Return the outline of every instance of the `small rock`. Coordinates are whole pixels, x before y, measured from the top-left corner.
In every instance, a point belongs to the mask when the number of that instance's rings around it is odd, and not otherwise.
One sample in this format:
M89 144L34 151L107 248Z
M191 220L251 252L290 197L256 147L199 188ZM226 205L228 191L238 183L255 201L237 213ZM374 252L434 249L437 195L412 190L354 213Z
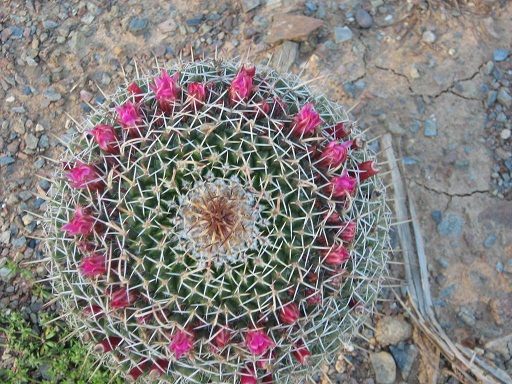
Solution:
M276 70L283 73L288 72L297 59L299 52L299 44L291 41L285 41L281 48L277 52L275 57L277 57L279 61L278 61Z
M444 215L443 220L438 224L437 229L440 235L447 237L459 237L462 233L464 225L464 221L462 217L458 214L454 212L449 212Z
M488 61L484 69L484 74L489 75L491 74L494 69L495 66L493 61Z
M26 245L27 241L25 237L26 236L21 236L12 243L12 245L16 248L21 248Z
M335 31L335 41L336 43L340 43L352 39L353 35L352 30L351 32L350 28L345 26L346 27L339 27L335 28L334 33Z
M43 27L46 29L54 29L58 27L59 25L58 23L52 20L46 20L44 21L43 22Z
M501 88L498 93L497 97L497 101L505 107L510 108L512 107L512 97L507 91L505 88Z
M37 149L37 147L39 140L37 137L30 133L25 140L26 146L27 149L33 150Z
M496 324L499 325L509 324L512 320L512 297L505 297L507 298L495 299L491 299L489 302L490 311L493 318Z
M500 134L501 139L506 140L511 137L511 130L507 128L508 129L503 129Z
M435 118L431 119L427 119L425 123L424 136L429 137L433 137L437 135L437 124Z
M494 90L492 90L487 93L487 97L486 104L488 108L490 107L496 102L498 94L498 91Z
M45 90L43 94L45 98L46 98L51 101L56 101L61 99L62 95L53 88L49 88Z
M128 27L128 30L134 35L139 35L143 33L146 29L148 25L149 21L147 18L142 18L134 17L131 21Z
M381 384L393 384L396 379L396 365L390 353L382 351L384 352L373 353L370 357L371 362L375 375L376 383Z
M266 39L266 44L276 44L286 40L295 41L304 41L314 31L323 25L323 21L310 17L299 15L280 14L275 16L272 24L268 32Z
M463 323L468 326L473 327L476 323L476 318L472 312L466 307L461 307L457 315L457 318Z
M442 221L442 212L438 210L435 210L431 212L432 217L434 221L438 224Z
M422 40L427 43L433 43L435 42L437 37L436 36L432 31L425 31L422 35Z
M497 239L497 234L493 232L494 233L489 234L486 238L484 242L484 246L488 248L492 247Z
M360 27L364 29L368 29L372 27L373 23L373 18L365 9L361 8L356 11L355 15L355 19L357 23Z
M1 233L0 234L0 243L7 244L5 245L9 244L11 235L11 232L8 230Z
M406 340L411 337L412 333L412 328L410 324L403 319L397 317L385 316L378 320L376 325L375 336L376 340L384 347L390 345L395 345Z
M246 13L259 6L261 2L259 1L261 0L241 0L242 10Z
M412 366L418 354L418 349L412 344L401 344L397 346L390 346L390 350L397 365L401 372L403 380L407 380L411 371Z
M414 64L411 65L410 74L411 78L416 79L420 78L420 74L416 65Z
M42 148L48 148L49 146L49 136L45 134L43 134L40 138L38 144L39 147Z
M509 51L506 49L499 48L494 51L493 56L494 60L498 62L503 61L509 56Z
M397 136L401 136L405 135L406 131L405 129L401 127L398 123L394 122L390 122L388 125L388 129L392 134Z
M4 156L0 157L0 167L2 167L15 162L15 159L13 157L7 156Z

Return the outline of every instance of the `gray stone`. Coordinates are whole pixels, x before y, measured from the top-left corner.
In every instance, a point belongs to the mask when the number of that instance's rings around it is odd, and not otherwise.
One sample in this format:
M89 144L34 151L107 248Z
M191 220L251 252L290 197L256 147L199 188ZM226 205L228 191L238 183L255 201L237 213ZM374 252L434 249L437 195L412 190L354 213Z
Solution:
M62 95L53 88L49 88L45 90L43 94L45 98L46 98L50 101L57 101L61 99Z
M401 127L398 123L394 122L390 122L388 125L388 129L392 134L397 136L401 136L405 135L406 131L405 129Z
M476 323L476 318L474 314L466 307L461 307L457 315L457 317L460 321L466 325L473 327Z
M21 248L26 245L27 241L28 240L24 237L26 236L21 236L12 243L13 246L17 248Z
M487 93L487 97L486 104L488 108L490 107L496 102L498 94L498 91L494 90L492 90Z
M415 121L411 124L410 129L410 130L413 134L414 133L418 132L421 128L421 122L417 121Z
M370 357L371 362L375 375L376 383L381 384L393 384L396 379L396 365L390 353L382 351L384 352L373 353Z
M298 56L299 52L299 43L294 42L290 41L285 41L284 43L276 53L275 57L277 58L277 65L276 69L280 72L288 72L295 62Z
M9 28L11 32L10 38L13 39L21 39L23 36L23 29L15 26L12 26Z
M131 21L128 28L131 33L135 35L139 35L143 33L146 29L148 25L149 21L147 18L142 18L134 17Z
M432 31L425 31L422 35L422 40L427 43L433 43L435 42L437 37L436 36Z
M26 144L26 148L33 150L37 149L37 147L39 140L37 137L30 133L29 135L28 133L26 140L25 139Z
M493 54L494 60L498 62L500 61L504 61L509 55L509 51L507 49L499 48L500 49L496 49Z
M484 242L484 246L488 248L492 247L497 239L497 234L493 232L494 233L489 234L486 238Z
M425 123L424 136L429 137L433 137L437 135L437 124L435 119L427 119Z
M311 33L323 25L323 21L315 18L299 15L279 14L274 17L273 22L268 31L266 38L266 43L273 45L287 40L294 41L305 41ZM267 7L269 6L269 2L267 0Z
M384 347L390 345L396 345L406 340L411 337L412 333L412 327L408 322L401 318L388 316L383 316L377 323L375 329L375 337L379 344Z
M9 230L8 230L1 233L0 234L0 243L7 244L5 245L9 244L10 240L11 234Z
M38 144L39 147L42 148L47 148L49 145L49 139L48 135L44 134L40 137Z
M261 1L259 0L241 0L242 9L244 12L248 12L257 7L261 4Z
M418 354L418 349L412 344L401 344L397 346L390 346L390 350L397 365L401 372L403 380L407 380L411 371L412 366Z
M447 237L459 237L462 233L464 226L464 221L462 217L458 214L454 212L449 212L444 215L443 220L438 224L437 229L440 235Z
M364 29L368 29L372 27L373 23L373 18L365 9L361 8L356 11L355 15L355 19L357 23L360 27Z
M0 167L2 167L15 162L15 159L13 157L7 156L4 156L0 157Z
M435 210L431 212L432 217L437 224L439 224L442 220L442 212L438 210Z
M488 61L485 66L484 70L484 74L489 75L491 74L494 69L495 66L493 61Z
M46 29L54 29L58 27L59 25L58 23L52 20L46 20L44 21L43 22L43 27Z
M503 129L500 134L501 139L506 140L511 137L511 129L510 129L506 128L508 129Z
M335 42L337 43L341 43L349 40L352 39L353 35L352 30L351 32L350 28L345 26L346 27L339 27L335 28L334 33L335 31Z
M505 88L501 88L498 93L497 97L497 101L505 107L509 108L512 107L512 97L507 91Z
M14 275L11 269L10 269L6 267L2 267L1 269L0 267L0 280L1 280L5 282L9 282ZM1 243L1 239L0 241Z

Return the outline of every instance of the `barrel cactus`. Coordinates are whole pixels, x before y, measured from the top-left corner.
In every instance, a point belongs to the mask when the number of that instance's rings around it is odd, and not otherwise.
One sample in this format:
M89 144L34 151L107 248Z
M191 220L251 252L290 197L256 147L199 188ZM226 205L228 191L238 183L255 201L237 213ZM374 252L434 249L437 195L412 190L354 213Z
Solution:
M319 365L330 361L341 345L346 345L365 319L377 295L385 267L389 220L383 185L377 174L379 169L362 136L341 107L312 91L294 75L281 75L267 67L232 61L204 60L161 69L156 74L140 76L129 82L88 117L68 141L49 193L46 229L51 260L50 273L64 313L86 342L93 344L95 352L131 380L183 383L280 383L305 382Z

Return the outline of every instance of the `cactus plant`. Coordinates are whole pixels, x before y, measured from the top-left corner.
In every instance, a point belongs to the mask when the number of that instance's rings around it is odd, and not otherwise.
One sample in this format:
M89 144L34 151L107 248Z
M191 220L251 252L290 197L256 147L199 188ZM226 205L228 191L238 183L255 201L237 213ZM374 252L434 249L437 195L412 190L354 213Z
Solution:
M139 76L114 94L78 127L78 132L68 142L50 190L46 226L51 261L52 282L67 317L86 340L95 344L95 353L109 359L130 380L197 383L275 383L303 382L318 365L332 359L341 345L347 344L365 319L377 295L386 260L389 219L382 182L376 175L379 169L362 136L341 107L309 89L296 76L279 74L265 66L243 65L236 61L205 60L191 63L179 63L154 75Z

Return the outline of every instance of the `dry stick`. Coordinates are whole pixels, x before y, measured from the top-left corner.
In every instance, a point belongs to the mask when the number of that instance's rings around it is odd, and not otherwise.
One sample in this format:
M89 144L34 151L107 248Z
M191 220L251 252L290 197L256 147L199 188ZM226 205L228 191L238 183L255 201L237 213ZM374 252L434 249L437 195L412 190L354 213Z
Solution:
M445 356L452 364L462 366L461 370L469 381L473 381L464 371L468 370L483 383L493 384L508 383L512 382L508 374L502 370L494 367L478 358L475 352L453 343L446 334L435 317L428 280L427 263L421 232L414 208L413 200L407 196L406 189L396 163L391 173L394 186L394 192L399 198L395 199L397 219L404 222L407 217L412 217L412 224L416 248L416 252L413 252L412 236L410 227L405 223L398 227L398 233L402 246L406 270L407 290L410 303L406 305L397 295L397 298L416 324L434 344L438 346ZM387 134L382 137L383 147L387 149L385 153L391 165L397 159L392 148L392 142L391 135ZM409 203L409 213L405 204L406 198Z

